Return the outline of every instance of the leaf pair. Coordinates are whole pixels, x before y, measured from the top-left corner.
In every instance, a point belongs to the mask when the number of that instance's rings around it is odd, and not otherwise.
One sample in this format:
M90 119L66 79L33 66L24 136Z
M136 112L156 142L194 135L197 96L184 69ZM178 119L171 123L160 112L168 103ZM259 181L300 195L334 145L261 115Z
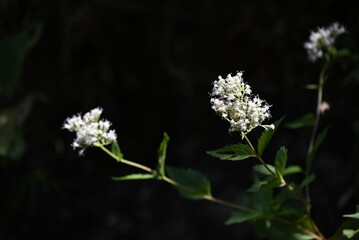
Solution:
M158 152L158 158L157 169L151 173L147 174L138 173L132 174L126 176L118 177L114 177L111 179L116 180L135 180L158 179L163 179L164 176L165 178L165 163L167 148L169 137L167 133L164 133L164 135L159 147ZM115 142L112 145L112 153L118 157L119 161L123 158L123 154L122 154L118 144L119 143Z
M235 161L240 160L244 160L251 157L261 157L268 144L276 130L279 125L284 118L283 116L282 118L278 120L274 123L275 127L274 129L269 129L263 132L259 138L258 140L257 147L257 152L248 145L246 144L238 144L225 146L219 149L214 150L206 152L211 156L216 157L222 160L230 160Z

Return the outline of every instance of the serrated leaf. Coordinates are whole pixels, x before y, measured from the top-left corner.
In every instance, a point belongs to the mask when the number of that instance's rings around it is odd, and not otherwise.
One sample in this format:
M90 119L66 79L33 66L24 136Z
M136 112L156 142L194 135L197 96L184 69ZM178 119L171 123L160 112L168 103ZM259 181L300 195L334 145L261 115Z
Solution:
M293 166L289 166L284 170L283 175L283 176L288 175L299 173L303 172L303 171L300 166L295 165Z
M312 150L309 154L306 160L307 168L308 169L310 169L312 165L314 158L317 152L320 145L321 145L325 138L328 132L329 128L330 127L326 127L317 137L313 146Z
M267 145L278 127L283 119L284 119L284 115L281 119L277 120L274 124L275 128L273 129L269 129L263 132L259 138L258 140L257 147L258 155L261 157Z
M151 174L130 174L130 175L119 177L112 177L112 180L122 181L125 180L141 180L152 179L155 177Z
M257 165L253 166L253 170L255 170L257 172L262 174L271 176L272 175L271 171L270 173L266 167L263 166L265 165L259 164L261 165ZM273 172L275 172L275 167L273 165L267 164L267 167Z
M123 158L123 155L120 149L119 144L115 141L113 142L112 143L111 147L111 151L116 157L117 155L119 161L120 160Z
M354 214L349 214L343 215L343 217L350 218L359 219L359 212L358 212Z
M211 196L211 189L210 182L206 178L206 177L197 171L190 169L179 168L169 167L165 167L168 173L170 178L180 185L175 187L183 197L195 200L201 199L207 195Z
M164 177L165 175L165 162L167 149L167 145L169 140L169 137L166 132L164 132L163 137L163 139L160 144L158 151L158 159L157 170L160 177Z
M206 152L210 155L214 157L220 158L222 160L243 160L252 157L256 156L255 155L249 146L244 144L236 144L234 145L230 145L222 147L222 148Z
M301 189L315 180L316 176L313 174L310 175L304 179L300 185L300 187Z
M309 113L302 116L298 119L291 122L285 124L286 127L291 129L295 129L307 126L310 126L314 124L315 119L313 114L311 113Z
M252 212L233 212L231 216L225 223L227 225L233 224L235 223L239 223L255 219L260 218L264 216L262 213Z
M284 172L287 160L287 149L285 147L281 147L277 152L276 154L275 161L275 168L278 175L283 176L283 172Z

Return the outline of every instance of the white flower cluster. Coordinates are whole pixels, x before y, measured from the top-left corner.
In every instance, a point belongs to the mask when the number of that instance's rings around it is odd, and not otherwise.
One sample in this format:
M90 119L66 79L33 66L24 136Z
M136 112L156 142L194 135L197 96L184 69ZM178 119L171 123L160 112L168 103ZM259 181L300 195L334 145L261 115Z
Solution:
M66 119L63 128L68 130L72 132L76 132L76 138L72 144L73 148L83 148L80 151L80 156L88 146L93 146L96 142L97 144L106 145L110 144L115 141L116 141L117 137L115 130L110 130L111 123L107 120L99 120L103 110L102 108L96 108L88 112L82 117L78 114Z
M266 129L270 128L274 129L274 125L262 125L262 122L266 119L270 117L269 108L270 106L264 101L257 96L252 95L250 86L244 82L242 77L243 73L239 72L234 76L228 75L224 80L220 75L217 81L214 81L211 96L212 97L210 101L212 105L212 109L225 119L230 122L230 132L239 131L243 137L253 129L259 126L263 127Z
M305 42L304 46L307 51L309 59L314 62L318 59L323 57L325 52L331 47L333 47L334 44L337 37L338 36L348 31L341 25L337 23L333 23L333 24L329 26L326 28L321 27L316 30L318 31L312 31L309 38L309 41Z

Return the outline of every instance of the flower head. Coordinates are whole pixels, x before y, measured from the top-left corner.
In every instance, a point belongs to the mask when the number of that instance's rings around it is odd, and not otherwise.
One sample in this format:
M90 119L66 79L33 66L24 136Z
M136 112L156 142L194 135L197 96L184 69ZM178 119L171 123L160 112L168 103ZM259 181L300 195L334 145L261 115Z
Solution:
M328 52L329 48L333 47L334 44L337 37L348 31L343 26L337 23L333 23L333 24L325 28L321 27L316 30L318 31L312 31L309 38L309 41L305 42L304 46L307 51L309 59L314 62L318 59L323 57L326 52Z
M79 114L78 114L66 119L62 127L72 132L76 132L76 137L72 145L75 148L81 148L80 155L83 154L84 150L88 147L97 144L106 145L110 144L115 141L116 141L117 137L115 130L110 130L111 123L107 120L102 120L100 119L103 109L98 107L98 108L93 109L89 112L85 113L83 117Z
M239 72L233 77L230 73L224 80L220 75L217 81L214 81L211 96L212 109L225 119L230 122L230 132L237 131L241 133L243 137L252 130L259 126L266 128L274 128L274 125L262 125L262 122L266 119L270 117L269 108L270 107L265 101L260 99L259 97L252 94L251 87L242 80L243 72Z

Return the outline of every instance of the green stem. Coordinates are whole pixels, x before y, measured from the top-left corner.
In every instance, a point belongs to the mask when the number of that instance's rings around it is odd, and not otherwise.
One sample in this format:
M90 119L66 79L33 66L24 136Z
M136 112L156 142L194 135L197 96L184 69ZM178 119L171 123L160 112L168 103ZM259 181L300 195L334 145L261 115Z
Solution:
M261 157L261 156L258 155L256 151L249 139L248 139L246 135L244 137L249 146L255 155L255 158L270 172L273 176L277 178L278 177L276 173L271 170Z
M118 162L119 162L135 167L143 170L150 173L153 172L153 169L150 168L141 164L137 163L121 158L120 158L114 154L104 146L100 144L96 144L95 146L99 147Z
M328 60L327 59L321 71L319 78L318 90L317 94L317 98L316 113L314 125L312 131L308 149L308 156L310 155L313 149L314 144L319 124L320 117L321 111L321 107L323 95L323 90L326 78L326 72L328 68L330 61ZM310 210L310 195L309 186L308 184L305 188L305 193L306 199L309 204L309 212ZM308 177L310 173L311 168L312 167L308 165L305 172L305 177Z

